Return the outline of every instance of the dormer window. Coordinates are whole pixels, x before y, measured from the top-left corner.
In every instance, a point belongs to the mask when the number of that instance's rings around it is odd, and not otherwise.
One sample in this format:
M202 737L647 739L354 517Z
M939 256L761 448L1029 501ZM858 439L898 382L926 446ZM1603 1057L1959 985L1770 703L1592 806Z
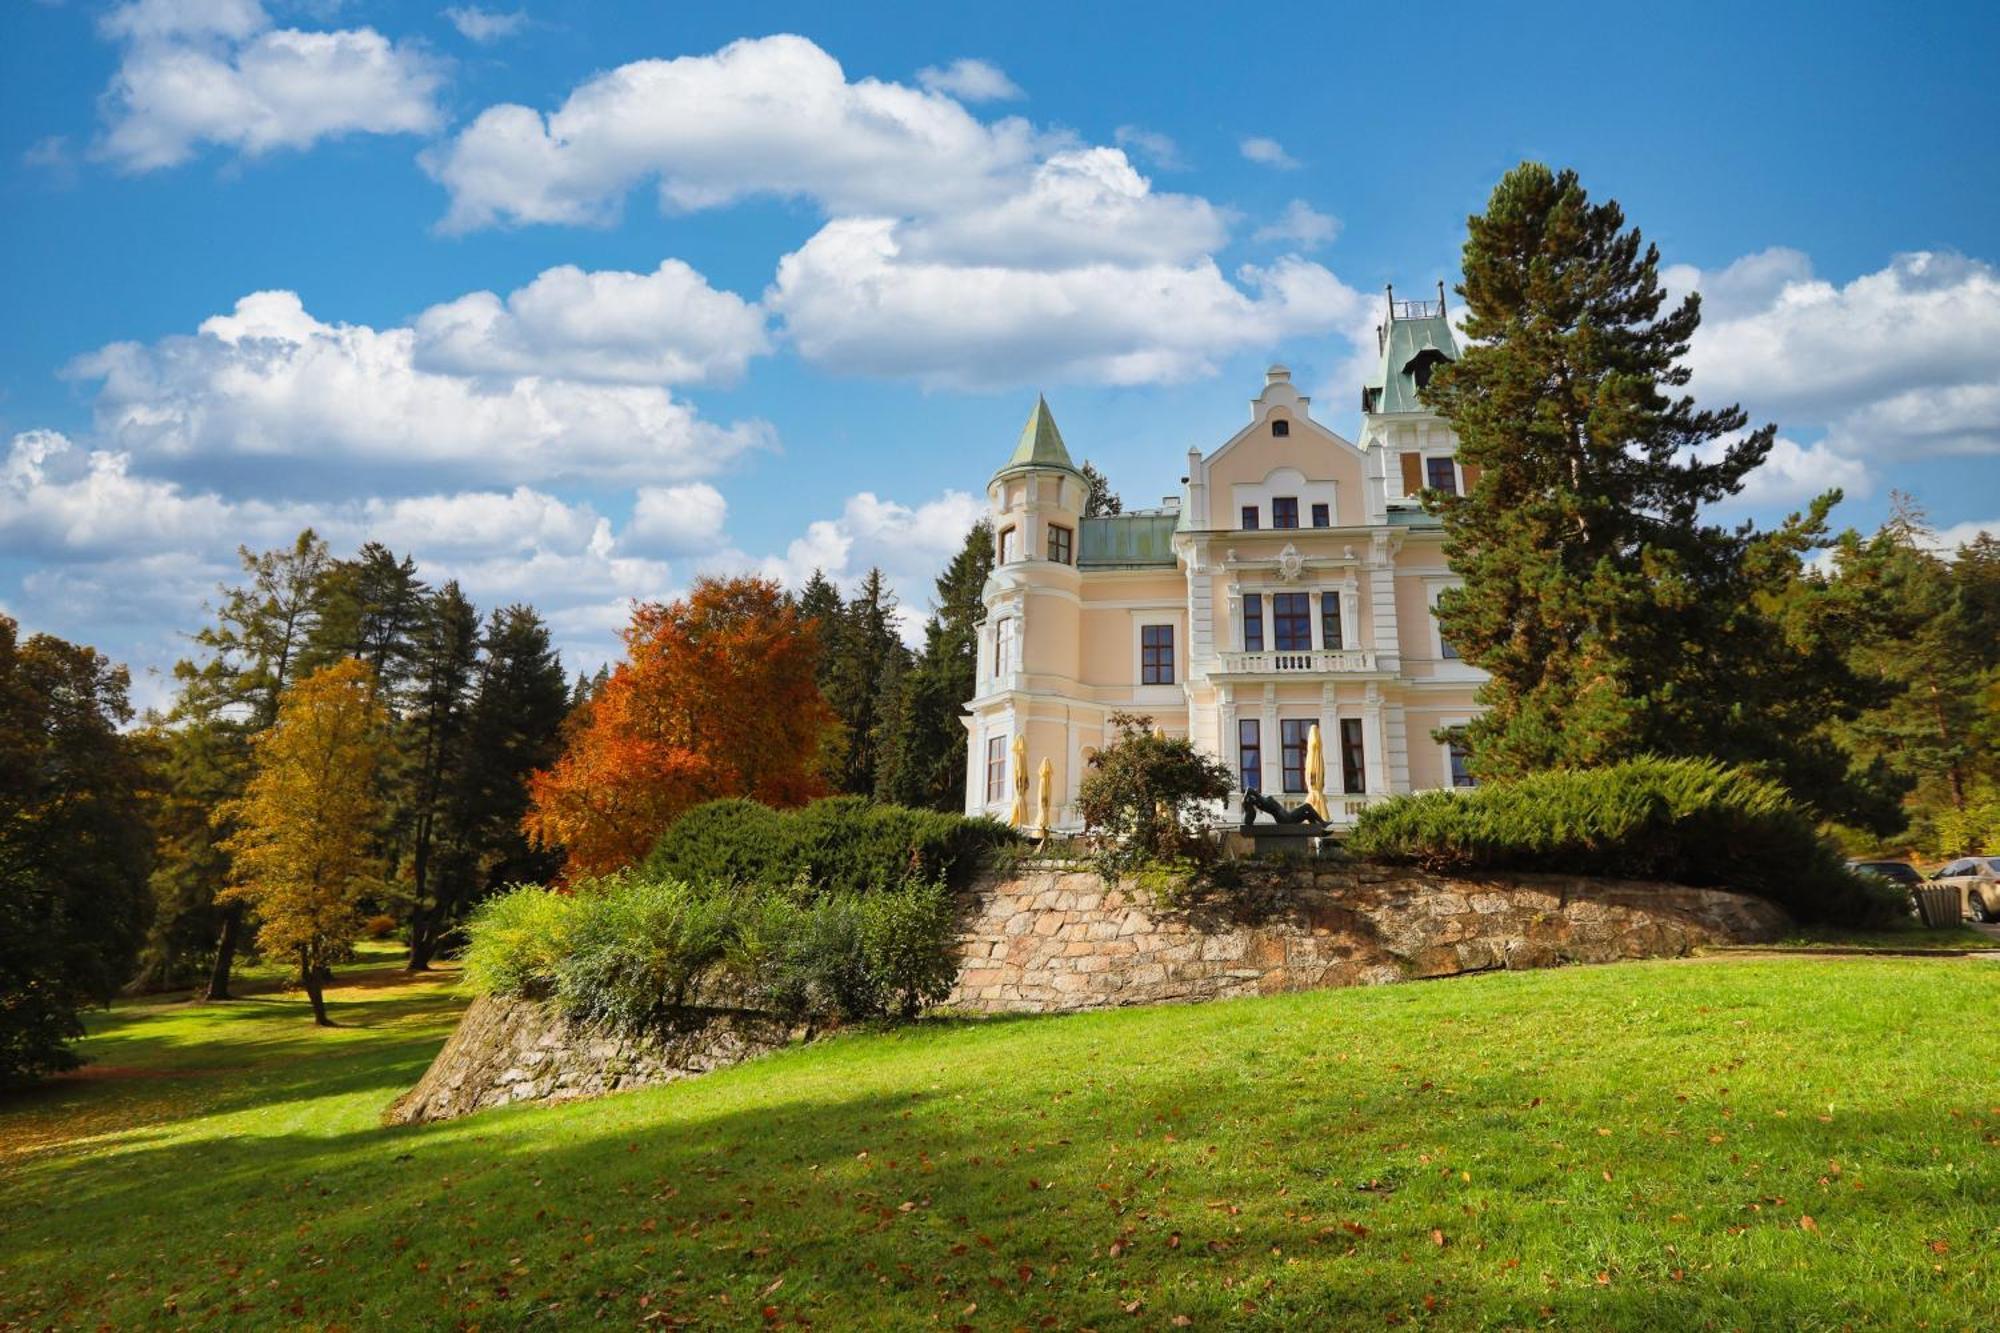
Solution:
M1410 360L1404 367L1404 372L1412 377L1419 390L1427 388L1433 374L1438 366L1449 363L1450 358L1436 348L1426 348Z
M1289 420L1279 418L1274 418L1271 422L1271 432L1274 437L1289 437Z

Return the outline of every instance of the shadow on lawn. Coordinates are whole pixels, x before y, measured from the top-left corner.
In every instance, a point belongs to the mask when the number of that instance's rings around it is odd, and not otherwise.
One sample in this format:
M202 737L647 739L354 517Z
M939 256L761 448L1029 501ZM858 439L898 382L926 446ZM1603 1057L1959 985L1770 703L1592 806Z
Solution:
M1476 1130L1498 1155L1528 1164L1511 1199L1470 1209L1454 1183L1413 1167L1372 1192L1355 1187L1381 1175L1379 1132L1426 1096L1377 1079L1357 1106L1348 1087L1280 1091L1178 1072L1121 1077L1113 1090L1080 1063L1058 1113L1045 1087L1010 1091L1007 1071L1036 1056L1034 1024L1014 1020L990 1052L991 1085L949 1079L915 1091L870 1090L829 1067L784 1095L790 1053L691 1083L559 1108L506 1109L436 1126L246 1136L138 1147L111 1168L89 1160L63 1164L64 1247L118 1238L138 1253L168 1255L190 1220L225 1212L233 1245L253 1257L284 1236L269 1273L291 1319L414 1323L451 1317L500 1328L599 1315L741 1321L766 1304L825 1323L951 1321L975 1303L980 1326L1057 1319L1063 1327L1125 1320L1132 1299L1154 1324L1183 1313L1200 1324L1381 1322L1389 1316L1519 1326L1551 1320L1595 1327L1730 1324L1783 1310L1895 1322L1898 1311L1848 1303L1829 1291L1830 1259L1806 1271L1766 1259L1751 1244L1804 1244L1776 1215L1733 1252L1734 1191L1725 1186L1674 1238L1688 1257L1671 1256L1619 1184L1585 1210L1592 1231L1550 1278L1506 1267L1550 1216L1541 1199L1596 1190L1548 1159L1549 1112L1510 1109L1489 1114ZM409 1047L331 1075L263 1085L251 1102L298 1101L412 1080L429 1054ZM1237 1197L1223 1163L1202 1149L1213 1127L1257 1120L1254 1165L1284 1197ZM901 1052L880 1052L904 1086L921 1081L929 1050L979 1022L919 1031ZM1771 1127L1766 1154L1811 1163L1823 1157L1827 1132L1805 1123ZM1855 1145L1907 1138L1907 1115L1882 1111L1844 1116L1838 1139ZM1918 1214L1951 1199L1894 1199Z

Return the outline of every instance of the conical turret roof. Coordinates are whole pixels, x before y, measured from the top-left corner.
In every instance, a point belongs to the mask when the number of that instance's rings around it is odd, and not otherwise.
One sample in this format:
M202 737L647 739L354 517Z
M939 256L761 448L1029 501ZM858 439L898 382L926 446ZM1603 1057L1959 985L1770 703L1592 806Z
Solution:
M1068 452L1045 398L1038 394L1037 402L1021 433L1013 453L999 471L1004 472L1027 467L1059 468L1073 472L1077 470Z

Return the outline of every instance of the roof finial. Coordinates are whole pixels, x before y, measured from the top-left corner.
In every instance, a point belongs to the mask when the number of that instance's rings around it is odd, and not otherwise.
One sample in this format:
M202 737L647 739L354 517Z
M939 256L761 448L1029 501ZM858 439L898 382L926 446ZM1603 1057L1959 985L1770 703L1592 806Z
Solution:
M1441 278L1437 282L1438 291L1439 313L1441 317L1445 314L1445 284Z
M1387 294L1387 301L1389 316L1389 321L1393 323L1395 318L1395 306L1392 283L1385 283L1385 290Z

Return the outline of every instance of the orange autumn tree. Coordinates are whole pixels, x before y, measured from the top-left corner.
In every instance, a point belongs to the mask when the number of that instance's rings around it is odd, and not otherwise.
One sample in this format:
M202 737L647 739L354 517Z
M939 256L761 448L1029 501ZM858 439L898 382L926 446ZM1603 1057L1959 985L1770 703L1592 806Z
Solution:
M721 797L747 797L775 806L797 806L826 792L817 769L823 741L837 722L815 683L820 638L773 581L751 578L698 580L686 598L669 604L640 603L624 636L628 655L586 706L556 764L529 777L531 807L523 826L540 844L566 849L566 879L609 872L643 857L670 823L693 805Z

